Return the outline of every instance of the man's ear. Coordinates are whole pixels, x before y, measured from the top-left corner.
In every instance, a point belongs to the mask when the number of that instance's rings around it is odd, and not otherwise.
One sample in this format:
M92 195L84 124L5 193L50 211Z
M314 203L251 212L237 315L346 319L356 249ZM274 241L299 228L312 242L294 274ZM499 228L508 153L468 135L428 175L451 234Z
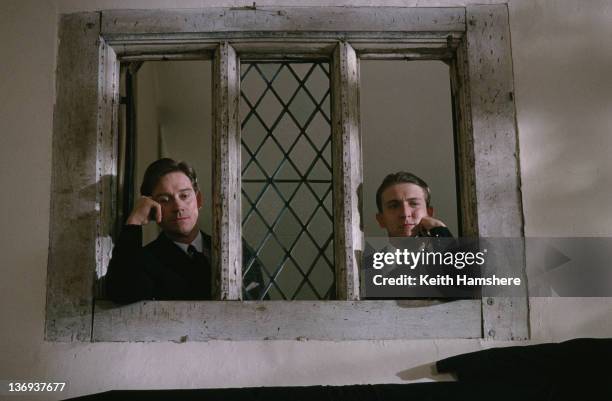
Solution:
M434 208L432 207L427 207L427 213L429 217L433 217L434 213Z
M202 193L198 190L196 194L197 204L198 209L202 207L203 203L203 198Z
M381 212L376 214L376 219L379 225L379 227L385 229L386 227L385 223L384 225L384 220Z

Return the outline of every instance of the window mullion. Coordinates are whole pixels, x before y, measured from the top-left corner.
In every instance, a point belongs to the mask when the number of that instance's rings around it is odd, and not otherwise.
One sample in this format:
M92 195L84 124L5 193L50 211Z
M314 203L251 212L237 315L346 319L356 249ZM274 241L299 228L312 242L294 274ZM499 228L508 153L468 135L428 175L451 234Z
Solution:
M360 221L360 192L362 183L361 140L359 126L359 67L356 52L348 43L340 42L334 52L332 67L332 131L334 198L334 235L336 279L336 299L341 300L358 300L360 296L359 268L363 245L363 234Z
M214 61L213 112L214 119L213 142L213 232L212 262L213 272L213 299L222 300L242 300L242 263L240 173L241 169L240 146L240 124L238 112L240 89L239 62L236 51L225 41L217 48Z
M478 217L477 224L479 237L500 238L519 238L524 236L524 223L521 190L518 140L514 100L513 73L507 5L469 5L465 11L469 21L466 34L469 88L473 143L475 182L475 197ZM521 340L529 338L529 313L526 288L520 297L487 297L482 304L484 338L498 340ZM506 268L525 274L525 251L524 244L513 252L523 264L517 266L495 266L499 269Z

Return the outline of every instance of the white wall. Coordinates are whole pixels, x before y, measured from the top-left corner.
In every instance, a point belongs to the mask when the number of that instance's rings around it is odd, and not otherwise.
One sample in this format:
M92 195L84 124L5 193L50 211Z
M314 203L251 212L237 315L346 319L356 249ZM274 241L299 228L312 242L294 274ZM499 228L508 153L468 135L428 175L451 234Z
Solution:
M0 7L0 35L3 58L0 64L1 178L3 193L0 202L2 214L0 254L2 274L0 285L0 379L70 379L70 396L120 388L205 387L372 383L397 383L420 377L424 370L410 369L450 355L503 344L474 340L324 342L312 341L115 344L63 344L43 342L51 160L51 143L57 39L57 13L120 7L197 7L220 3L200 1L71 1L41 2L33 1L3 1ZM612 79L609 73L612 62L612 3L606 1L522 0L509 2L523 186L523 196L527 235L548 236L611 235L612 162L611 107ZM604 299L532 299L531 304L531 324L533 341L561 340L581 336L612 336L612 303ZM329 4L325 1L284 1L284 5ZM410 6L421 2L396 0L378 4ZM432 1L426 5L463 5L461 1ZM40 399L66 398L66 394L40 397ZM350 4L372 5L372 1L357 1ZM231 2L234 6L252 2ZM272 4L263 0L257 5Z

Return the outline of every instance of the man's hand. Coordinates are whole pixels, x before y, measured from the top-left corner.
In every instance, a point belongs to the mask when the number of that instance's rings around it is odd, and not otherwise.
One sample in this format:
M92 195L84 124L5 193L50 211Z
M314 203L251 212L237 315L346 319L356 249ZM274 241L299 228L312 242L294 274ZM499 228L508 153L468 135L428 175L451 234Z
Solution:
M149 197L145 196L141 196L137 201L135 206L125 224L132 225L146 225L150 220L154 219L158 224L161 223L162 210L160 204Z
M421 236L423 237L430 236L430 230L436 227L446 227L445 223L433 217L429 216L425 216L420 220L419 224L414 227L415 236Z

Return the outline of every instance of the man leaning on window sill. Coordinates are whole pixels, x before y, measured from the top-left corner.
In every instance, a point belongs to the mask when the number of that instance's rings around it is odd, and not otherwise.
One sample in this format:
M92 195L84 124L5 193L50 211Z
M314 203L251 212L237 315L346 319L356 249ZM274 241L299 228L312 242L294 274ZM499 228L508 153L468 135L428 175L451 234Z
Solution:
M141 195L129 216L114 248L106 277L106 290L110 299L119 303L126 303L149 299L164 300L211 300L211 237L199 229L198 222L199 210L203 204L202 194L199 190L195 170L184 162L177 162L167 157L154 162L146 169L140 191ZM261 299L264 287L260 265L255 262L244 278L243 299ZM154 220L162 231L155 241L142 247L142 227ZM252 253L243 241L243 262L250 259Z

